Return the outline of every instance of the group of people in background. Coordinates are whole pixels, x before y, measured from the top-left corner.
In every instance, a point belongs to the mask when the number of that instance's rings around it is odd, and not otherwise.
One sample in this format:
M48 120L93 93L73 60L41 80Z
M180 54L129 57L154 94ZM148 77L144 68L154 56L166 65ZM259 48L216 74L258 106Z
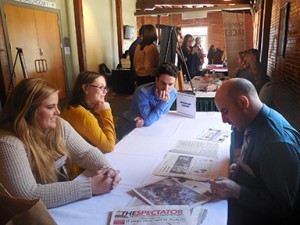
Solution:
M32 199L41 199L48 208L55 207L81 199L109 192L117 186L121 179L117 170L113 169L105 157L104 153L113 151L117 142L135 128L151 125L169 111L177 96L175 85L179 69L188 70L191 78L198 74L201 70L206 56L201 45L201 38L197 37L193 46L194 39L192 35L186 35L183 39L181 47L184 55L178 54L178 67L172 63L163 63L159 65L159 54L155 43L157 39L156 30L153 25L143 25L139 31L139 36L129 49L132 70L136 77L138 87L134 94L130 108L122 116L115 127L111 106L106 100L108 89L105 76L97 72L85 71L78 75L69 102L60 116L59 101L59 90L47 81L39 78L30 78L20 81L10 94L0 117L0 182L12 195ZM230 167L230 178L218 178L210 181L212 193L223 199L229 199L229 224L267 224L270 220L274 224L286 224L299 216L300 200L300 134L279 113L263 104L258 97L258 92L267 79L261 72L261 66L258 59L258 51L254 49L239 52L239 63L236 73L236 77L225 82L217 91L215 101L224 122L234 126L244 135L252 136L247 146L245 140L241 148L241 158ZM92 177L74 181L73 177L78 175L84 168L95 172Z
M183 55L179 55L178 58L178 67L183 70L182 71L185 76L186 74L186 81L188 81L197 75L199 75L202 69L206 55L202 46L201 45L201 37L196 38L194 44L194 39L192 35L188 34L184 36L183 41L181 47Z

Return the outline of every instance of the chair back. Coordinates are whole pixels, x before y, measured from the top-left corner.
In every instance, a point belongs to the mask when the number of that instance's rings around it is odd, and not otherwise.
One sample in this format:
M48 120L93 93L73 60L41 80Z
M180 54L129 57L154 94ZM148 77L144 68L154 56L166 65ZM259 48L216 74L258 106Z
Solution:
M105 65L107 64L101 63L103 64L99 64L99 68L98 69L100 73L104 75L111 74L111 70Z
M98 68L98 72L105 76L106 78L108 88L109 87L113 86L112 85L112 77L111 70L105 65L107 64L101 63L103 64L99 64Z
M272 86L272 82L268 82L264 84L259 93L259 97L262 102L270 107L272 106L272 99L273 95Z

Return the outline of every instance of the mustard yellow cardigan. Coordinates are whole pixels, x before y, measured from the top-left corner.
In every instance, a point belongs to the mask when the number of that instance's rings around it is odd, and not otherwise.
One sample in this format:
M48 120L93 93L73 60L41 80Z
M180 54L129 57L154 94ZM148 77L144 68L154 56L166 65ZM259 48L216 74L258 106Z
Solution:
M73 127L86 141L100 149L104 153L113 151L115 145L116 139L116 135L114 123L111 109L105 109L99 113L99 121L90 111L80 105L75 107L72 106L66 107L61 116L70 123ZM102 123L102 129L99 123Z

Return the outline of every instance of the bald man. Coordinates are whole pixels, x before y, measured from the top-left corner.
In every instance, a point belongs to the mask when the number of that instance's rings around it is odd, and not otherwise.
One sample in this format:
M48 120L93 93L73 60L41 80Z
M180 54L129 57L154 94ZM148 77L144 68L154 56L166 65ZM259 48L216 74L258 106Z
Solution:
M259 224L300 224L300 133L290 125L282 115L262 103L253 84L247 80L242 78L234 78L225 82L219 89L216 94L215 101L217 107L221 113L223 122L233 125L239 131L244 131L244 141L239 158L235 163L230 166L230 179L226 178L218 178L210 181L211 187L211 191L221 198L229 200L228 217L228 224L256 225Z

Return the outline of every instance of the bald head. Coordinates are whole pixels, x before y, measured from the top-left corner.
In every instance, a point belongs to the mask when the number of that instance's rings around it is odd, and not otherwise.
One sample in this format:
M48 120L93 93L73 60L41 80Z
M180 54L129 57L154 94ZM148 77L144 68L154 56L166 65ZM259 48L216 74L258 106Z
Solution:
M222 114L223 122L226 122L242 129L244 129L255 117L259 112L261 110L262 104L259 98L256 90L253 84L249 81L243 78L233 78L224 82L217 92L215 98L216 105L221 113Z
M250 100L255 102L260 101L258 96L257 91L252 83L246 79L240 78L232 78L231 80L225 81L216 94L216 99L220 96L227 98L231 101L235 101L239 98L238 97L242 95L246 96Z

